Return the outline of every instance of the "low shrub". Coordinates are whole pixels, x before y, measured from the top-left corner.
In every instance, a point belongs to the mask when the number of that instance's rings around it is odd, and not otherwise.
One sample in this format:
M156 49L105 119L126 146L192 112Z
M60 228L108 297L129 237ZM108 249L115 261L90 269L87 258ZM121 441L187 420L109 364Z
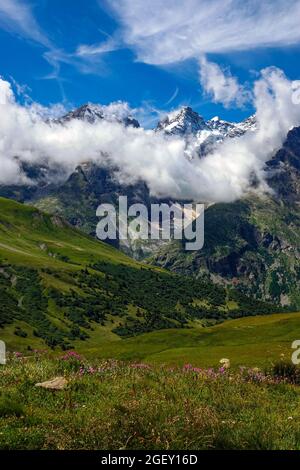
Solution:
M282 360L275 363L272 367L270 373L273 377L277 379L284 380L288 383L299 385L300 383L300 368L293 364L292 362L284 360Z

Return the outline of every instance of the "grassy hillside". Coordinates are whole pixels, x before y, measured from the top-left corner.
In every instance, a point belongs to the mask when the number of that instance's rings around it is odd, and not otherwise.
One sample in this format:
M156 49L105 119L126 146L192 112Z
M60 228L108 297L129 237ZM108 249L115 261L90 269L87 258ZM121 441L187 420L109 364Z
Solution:
M2 198L0 204L0 294L1 298L0 315L1 338L5 339L10 349L32 349L44 346L70 348L79 342L86 348L99 348L103 342L110 342L126 337L162 329L178 329L201 325L210 325L225 319L261 313L271 313L275 307L250 300L242 295L207 282L177 275L138 263L111 247L86 236L56 216L45 214L36 209Z
M45 267L59 269L64 269L68 271L76 271L83 265L96 260L112 263L122 264L138 267L137 263L106 244L89 237L65 222L59 217L45 214L34 208L21 204L9 199L0 198L0 257L12 263L25 265L29 267Z
M157 331L112 343L104 340L100 348L93 348L83 351L77 342L78 350L86 353L87 357L112 358L129 361L141 361L151 364L164 364L172 366L183 365L189 363L199 367L217 367L221 358L229 358L233 367L237 367L242 365L254 367L260 366L265 367L280 359L282 353L288 360L293 352L291 345L293 341L300 338L300 313L294 313L278 314L243 318L232 320L206 328L196 326L191 329Z

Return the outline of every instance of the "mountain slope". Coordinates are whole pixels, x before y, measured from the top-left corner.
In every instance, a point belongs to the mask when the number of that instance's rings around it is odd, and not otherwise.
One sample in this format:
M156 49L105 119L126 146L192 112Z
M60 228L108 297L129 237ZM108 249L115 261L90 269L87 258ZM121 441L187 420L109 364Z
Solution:
M152 261L176 272L208 275L217 282L234 285L243 292L260 299L271 300L279 304L300 307L300 146L300 127L290 131L283 146L267 164L267 175L269 184L273 191L272 195L257 197L253 196L232 204L217 204L206 210L205 231L205 245L203 250L187 256L178 244L173 243L172 246L161 247L159 252Z
M300 308L300 149L300 128L295 128L289 132L283 146L266 165L266 178L274 194L259 197L250 196L240 201L229 204L217 204L207 209L205 217L205 245L203 251L186 254L178 243L160 247L158 252L152 257L151 261L176 272L197 275L207 275L215 282L227 285L233 285L243 292L262 300L270 300L284 306ZM250 117L250 125L255 124L254 120Z
M115 341L120 337L130 336L159 329L172 328L183 328L198 323L211 323L245 315L275 311L275 307L253 301L230 290L215 286L209 282L191 279L137 263L109 245L96 241L70 226L59 217L45 214L36 209L0 197L0 335L11 348L17 344L22 348L46 346L68 348L78 341L84 343L86 348L92 345L100 346L104 337Z
M286 205L299 207L300 203L300 127L292 129L289 133L283 146L268 163L269 179L269 183L275 192L275 196L282 200Z
M77 167L76 169L66 181L57 186L48 187L46 192L42 191L30 200L34 205L42 210L60 215L66 219L73 225L79 228L90 235L95 235L96 226L98 221L96 214L97 207L103 203L117 204L119 195L127 195L129 205L136 203L143 203L150 206L150 198L149 191L146 185L142 182L134 185L122 186L114 177L112 172L107 168L103 168L91 163L86 163Z
M300 215L299 211L287 207L279 202L267 197L263 199L254 197L230 204L219 204L212 206L206 211L205 220L205 247L200 251L187 254L178 243L174 242L170 245L161 247L152 259L154 263L178 273L191 274L198 276L206 275L215 282L234 286L243 292L256 298L275 302L282 305L288 305L299 309L300 303L299 291L300 283Z

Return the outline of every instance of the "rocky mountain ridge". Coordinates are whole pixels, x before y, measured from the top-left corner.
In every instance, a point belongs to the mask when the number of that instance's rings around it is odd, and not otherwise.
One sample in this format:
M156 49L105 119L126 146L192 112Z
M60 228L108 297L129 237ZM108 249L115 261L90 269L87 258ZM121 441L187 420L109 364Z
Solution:
M182 138L186 140L186 154L189 158L200 157L211 152L215 147L226 139L231 138L239 138L247 132L251 132L257 129L256 117L253 115L239 123L224 121L217 116L207 121L190 107L184 107L180 110L169 114L159 122L156 128L156 132L161 132L168 136Z
M65 115L58 119L54 120L54 122L63 124L70 121L74 119L82 120L91 124L94 124L100 121L105 120L109 122L117 122L125 125L126 126L131 126L136 128L140 127L139 122L134 118L116 105L114 110L108 107L110 106L103 106L91 103L87 103L69 112Z

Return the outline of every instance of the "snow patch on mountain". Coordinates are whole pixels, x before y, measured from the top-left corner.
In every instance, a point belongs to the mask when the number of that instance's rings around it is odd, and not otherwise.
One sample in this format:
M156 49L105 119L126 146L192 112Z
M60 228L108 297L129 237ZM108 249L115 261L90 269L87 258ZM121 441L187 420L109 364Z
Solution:
M186 149L185 154L190 159L196 156L202 156L213 151L216 145L220 144L226 139L240 137L249 131L254 132L257 128L256 116L252 116L239 123L224 121L217 116L207 121L190 107L185 107L177 111L173 112L169 114L157 124L156 132L162 132L167 135L180 137L186 139Z
M74 119L82 120L91 124L94 124L102 120L105 120L109 122L118 122L123 124L126 126L131 126L136 128L140 127L138 121L132 117L130 108L127 103L120 102L116 102L108 105L101 105L90 103L85 104L78 108L69 112L60 119L55 122L63 123L68 122Z
M167 134L172 135L176 135L186 137L191 134L195 134L198 132L209 129L203 117L189 107L183 107L181 110L173 112L169 114L162 120L158 123L156 131L162 131Z

